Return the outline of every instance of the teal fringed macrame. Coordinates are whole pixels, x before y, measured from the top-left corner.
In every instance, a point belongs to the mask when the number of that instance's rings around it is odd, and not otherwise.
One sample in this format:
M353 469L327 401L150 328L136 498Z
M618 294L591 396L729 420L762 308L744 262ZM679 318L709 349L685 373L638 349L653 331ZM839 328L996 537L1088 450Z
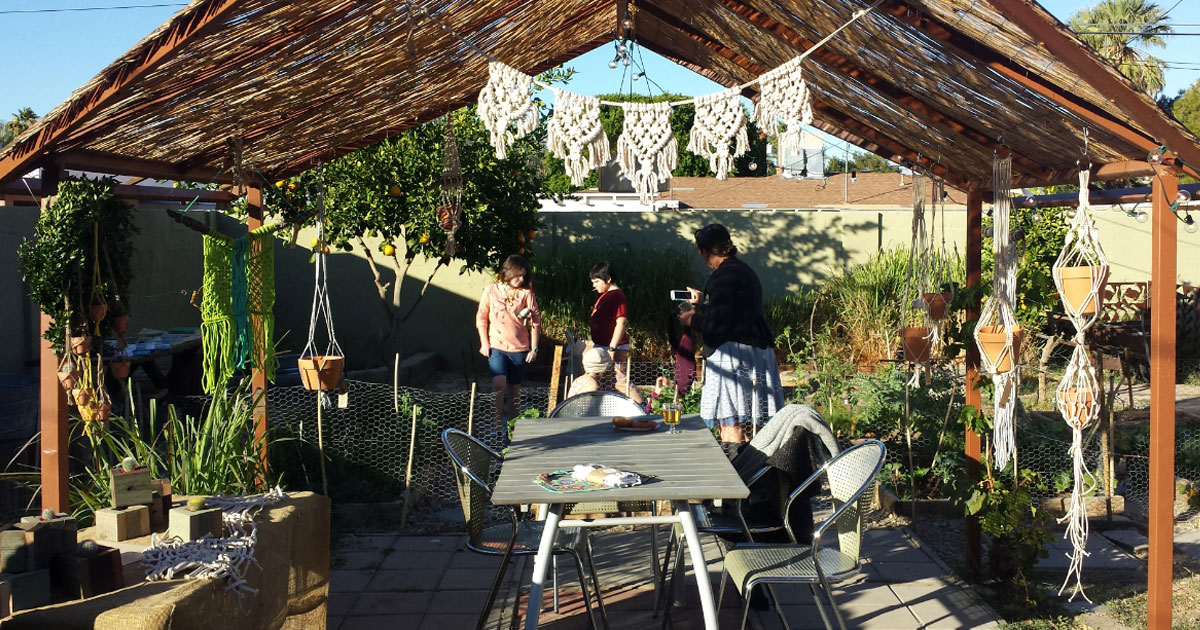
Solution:
M237 369L250 365L265 372L267 379L273 382L278 364L273 351L274 318L273 309L275 299L272 228L264 228L234 240L218 234L205 234L204 241L203 299L201 304L202 322L201 327L204 358L202 387L206 393L213 393L231 377Z

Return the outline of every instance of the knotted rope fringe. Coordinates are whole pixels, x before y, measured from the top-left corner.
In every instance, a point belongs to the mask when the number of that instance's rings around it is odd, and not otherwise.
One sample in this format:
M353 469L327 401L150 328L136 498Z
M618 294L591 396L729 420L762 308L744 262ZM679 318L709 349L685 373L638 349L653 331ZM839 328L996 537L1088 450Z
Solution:
M802 149L801 140L803 126L811 125L814 119L809 89L802 73L802 63L805 57L801 56L793 59L759 77L760 99L755 110L754 119L760 129L774 129L776 120L785 125L778 135L778 147L779 155L798 152Z
M490 141L498 159L504 159L507 155L507 147L536 128L538 123L538 111L530 96L533 78L512 67L497 61L491 61L489 65L489 80L479 94L477 112L485 128L489 131ZM509 126L515 124L515 131Z
M708 159L710 169L715 172L718 180L727 179L735 158L745 153L749 148L745 113L742 107L740 90L733 88L722 92L696 97L696 112L687 150Z
M245 574L251 564L260 565L254 557L257 540L257 528L253 520L265 507L281 500L285 496L279 486L265 494L246 497L227 497L217 496L206 498L206 505L223 508L223 520L227 536L222 538L204 537L197 540L184 542L178 538L167 538L165 534L152 534L150 547L143 553L142 562L146 569L147 581L158 581L178 578L193 579L219 578L228 580L224 590L234 592L241 610L247 611L242 605L244 596L259 592L246 582Z
M1078 595L1091 602L1082 589L1082 563L1087 554L1088 523L1085 498L1095 486L1095 480L1091 480L1083 458L1082 430L1094 422L1099 413L1099 389L1086 340L1086 332L1100 316L1101 292L1108 273L1108 264L1099 240L1099 235L1090 217L1089 190L1090 171L1082 167L1079 173L1080 186L1078 207L1064 239L1064 247L1051 270L1069 319L1076 327L1075 348L1065 374L1056 391L1056 401L1064 420L1072 428L1072 455L1073 484L1070 507L1059 522L1068 524L1065 536L1072 544L1072 551L1068 556L1070 562L1059 595L1065 590L1074 577L1075 582L1070 599ZM1068 299L1066 270L1076 273L1086 270L1090 282L1086 296ZM1076 283L1083 279L1078 277L1070 281Z
M608 138L600 122L600 100L593 97L582 96L554 88L555 102L554 113L547 127L547 145L551 154L563 160L565 170L573 185L582 186L589 172L604 165L608 161L611 150Z
M623 130L617 145L618 162L624 175L632 181L642 204L650 203L659 184L668 180L678 164L678 149L670 123L671 105L667 102L652 103L623 103L624 117Z

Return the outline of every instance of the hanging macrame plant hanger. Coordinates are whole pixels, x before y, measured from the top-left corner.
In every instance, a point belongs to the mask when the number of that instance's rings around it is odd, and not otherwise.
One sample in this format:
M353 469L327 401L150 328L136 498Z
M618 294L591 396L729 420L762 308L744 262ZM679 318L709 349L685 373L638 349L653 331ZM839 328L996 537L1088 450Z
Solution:
M329 300L327 277L327 255L324 248L325 236L323 185L322 179L316 201L316 220L318 246L314 252L314 288L307 343L298 360L303 385L306 389L320 391L338 389L343 381L344 355L336 337ZM319 351L316 339L317 328L323 324L328 339L323 351Z
M931 240L927 227L925 215L926 177L914 171L912 185L912 218L911 239L906 280L906 295L914 296L905 307L926 310L927 306L924 296L929 282L930 266L929 253ZM901 324L901 337L904 359L908 363L916 365L910 380L910 385L919 386L921 373L928 365L930 359L933 337L930 326L925 325L909 326L909 316Z

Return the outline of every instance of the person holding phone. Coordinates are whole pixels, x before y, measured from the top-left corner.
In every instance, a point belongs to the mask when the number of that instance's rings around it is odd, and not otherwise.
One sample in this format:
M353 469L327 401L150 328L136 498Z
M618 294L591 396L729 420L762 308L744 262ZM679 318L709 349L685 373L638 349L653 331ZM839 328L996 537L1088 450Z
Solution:
M678 317L683 326L690 326L702 336L706 360L701 401L701 418L710 426L718 427L722 442L740 445L749 440L752 423L763 424L783 406L783 393L774 351L774 339L764 316L761 284L755 272L738 257L727 228L719 224L710 224L695 232L695 242L701 257L712 272L702 291L689 287L691 310L682 311Z
M624 378L624 366L630 345L630 339L627 333L628 316L626 296L616 283L614 266L609 261L601 261L592 267L589 274L592 287L599 295L593 307L589 321L591 337L594 346L602 348L609 352L619 380Z
M534 361L537 355L541 321L540 312L532 287L530 265L522 255L510 255L504 261L498 274L499 281L484 289L477 311L476 323L480 344L479 353L487 358L496 394L496 419L503 419L505 394L509 397L508 418L516 415L520 386L523 381L525 364Z

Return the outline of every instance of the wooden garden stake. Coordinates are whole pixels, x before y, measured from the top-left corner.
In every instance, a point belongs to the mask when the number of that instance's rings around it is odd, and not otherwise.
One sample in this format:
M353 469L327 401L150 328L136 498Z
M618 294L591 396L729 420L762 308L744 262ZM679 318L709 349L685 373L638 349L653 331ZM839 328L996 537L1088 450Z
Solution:
M474 408L476 393L477 383L473 382L471 384L468 411L468 435L473 435L473 420Z
M546 412L548 417L557 404L559 391L559 380L561 373L561 367L563 351L563 346L555 344L554 357L552 367L552 373L548 407Z
M325 463L325 455L323 443L323 433L322 392L317 392L316 401L317 399L317 423L318 437L319 457L322 482L323 494L328 497L327 479Z
M394 409L396 414L399 414L400 410L398 402L398 375L399 355L397 352L394 357L393 380L393 395Z
M402 506L401 519L401 527L405 526L410 504L413 501L414 493L411 486L412 470L412 463L415 449L416 435L417 411L417 407L414 403L412 407L412 420L408 458L406 465L405 482L405 500Z

